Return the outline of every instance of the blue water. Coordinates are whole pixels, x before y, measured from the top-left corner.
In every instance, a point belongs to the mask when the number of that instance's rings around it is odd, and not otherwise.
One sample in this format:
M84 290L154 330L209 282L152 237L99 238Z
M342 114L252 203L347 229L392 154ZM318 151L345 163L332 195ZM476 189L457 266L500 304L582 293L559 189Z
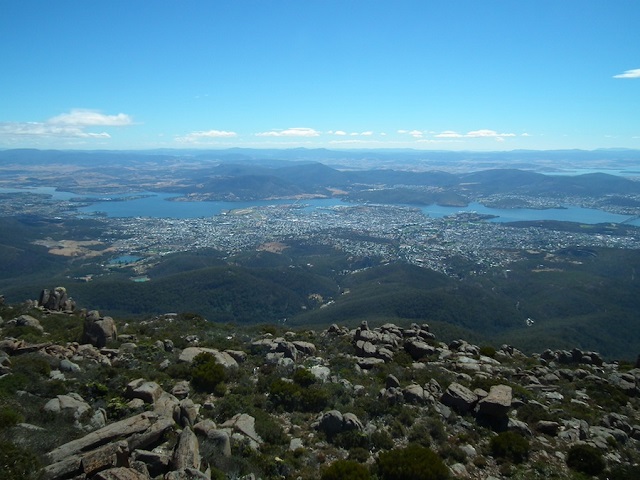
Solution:
M340 205L353 205L338 198L294 200L273 200L242 202L227 202L223 201L199 202L171 201L167 199L179 196L175 194L140 192L146 197L120 201L97 202L84 207L80 207L78 211L87 215L103 214L109 217L195 218L211 217L232 210L271 205L300 205L305 212L311 212L319 208L324 208ZM420 208L423 213L433 218L440 218L460 212L476 212L482 214L497 215L491 222L502 222L547 220L570 221L590 224L603 223L620 223L629 219L630 217L598 210L571 206L564 209L502 209L488 208L478 203L472 203L465 207L451 207L432 205ZM27 189L0 188L0 193L27 192L50 195L57 200L67 200L86 197L56 190L55 187L36 187ZM629 225L640 226L640 219L634 219ZM111 198L125 197L129 195L112 195Z
M569 168L556 171L544 172L540 172L551 176L555 175L562 176L572 176L596 173L603 173L617 176L628 177L636 177L640 176L640 166L634 166L636 167L622 169L592 168Z
M128 264L133 263L137 261L142 259L142 257L130 255L122 255L120 256L115 258L109 261L109 265Z
M103 213L109 217L144 217L167 218L199 218L215 216L231 210L244 209L259 206L300 204L306 206L305 210L313 210L319 207L327 207L345 203L338 199L316 199L299 201L291 200L272 200L241 202L210 201L202 202L172 201L168 199L177 197L177 195L160 193L151 195L147 197L124 201L98 202L88 206L79 208L79 212L89 214Z
M34 194L47 195L51 196L54 200L67 201L73 198L78 197L78 195L72 193L60 191L55 188L57 187L46 187L42 186L40 187L18 188L12 188L4 187L0 188L0 193L29 193Z
M480 214L486 214L495 215L498 217L488 221L502 223L506 222L521 221L552 220L576 222L589 224L604 223L620 223L629 219L630 217L598 210L572 206L568 206L563 209L546 209L542 210L534 209L504 209L488 208L478 203L471 203L466 207L449 207L434 205L421 208L424 213L434 218L439 218L461 212L476 212ZM640 218L627 223L630 225L640 226Z

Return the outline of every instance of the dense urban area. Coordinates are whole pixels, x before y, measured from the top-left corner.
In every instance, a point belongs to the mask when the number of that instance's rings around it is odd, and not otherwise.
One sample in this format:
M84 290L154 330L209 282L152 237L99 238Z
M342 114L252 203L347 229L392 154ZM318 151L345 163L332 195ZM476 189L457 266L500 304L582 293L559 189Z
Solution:
M491 216L467 211L440 218L426 216L418 207L366 204L344 204L328 207L311 207L301 200L289 204L263 205L233 210L209 217L192 218L110 217L98 214L89 217L104 224L103 237L98 239L102 245L109 246L114 255L134 255L140 259L136 267L139 273L144 273L146 261L171 253L210 247L229 255L252 249L284 250L289 240L331 246L350 255L388 260L398 259L453 275L451 260L453 256L467 260L478 269L468 273L481 273L484 269L505 265L517 259L522 251L537 251L550 252L571 246L592 247L640 248L640 233L637 228L614 224L596 227L585 225L569 229L543 222L516 225L491 221ZM88 205L87 201L58 201L44 195L13 193L1 195L0 214L44 216L50 218L87 218L78 212L78 207ZM528 198L527 202L541 208L557 207L558 199ZM616 213L633 215L635 210L617 209ZM591 206L587 199L569 199L587 206ZM499 197L490 198L492 203L501 202Z

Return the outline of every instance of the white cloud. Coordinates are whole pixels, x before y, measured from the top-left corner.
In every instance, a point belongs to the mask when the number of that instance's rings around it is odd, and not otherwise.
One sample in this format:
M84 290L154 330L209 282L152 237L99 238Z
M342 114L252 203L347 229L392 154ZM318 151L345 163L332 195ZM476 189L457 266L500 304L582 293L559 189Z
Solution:
M202 141L206 141L211 139L224 138L236 137L238 133L230 131L211 130L207 131L197 131L189 133L186 136L176 137L176 141L184 143L197 143Z
M128 115L121 113L114 115L106 115L97 111L81 109L74 109L69 112L61 114L48 120L47 123L58 125L70 125L82 127L91 126L125 126L133 124L132 120Z
M449 131L444 131L440 133L435 135L436 138L461 138L465 136L461 134L454 131L447 130Z
M133 124L132 120L128 115L121 113L114 115L106 115L96 111L90 110L75 109L51 118L43 122L6 122L0 123L0 137L22 137L29 136L33 137L82 138L112 138L108 132L91 132L86 129L95 126L127 126Z
M339 130L332 133L335 135L342 136L344 136L348 134L344 131Z
M493 138L497 137L501 138L506 137L512 137L517 135L510 133L499 133L493 130L483 129L468 132L465 136L470 138L487 137L493 137Z
M257 133L256 136L265 137L315 137L320 136L320 133L314 129L310 128L300 127L297 127L284 130L274 130L266 132Z
M640 78L640 69L631 69L633 70L628 70L621 74L614 75L613 78Z
M505 137L513 137L517 135L513 133L500 133L493 130L485 129L476 130L467 132L466 134L462 134L457 132L448 130L435 135L436 138L494 138L499 141L504 140Z
M363 133L362 131L360 135L365 136L372 136L373 134L373 132L371 131L364 131Z
M410 131L406 130L402 129L404 130L398 130L397 133L404 135L406 134L411 136L415 138L422 138L424 134L424 132L415 129Z

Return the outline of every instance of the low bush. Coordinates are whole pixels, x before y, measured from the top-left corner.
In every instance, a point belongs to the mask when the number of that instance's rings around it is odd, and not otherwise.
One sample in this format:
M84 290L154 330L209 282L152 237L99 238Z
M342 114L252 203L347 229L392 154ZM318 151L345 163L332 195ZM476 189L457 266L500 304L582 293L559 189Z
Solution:
M524 421L525 423L532 424L542 420L547 421L554 420L554 416L540 404L532 403L528 403L523 405L517 409L517 415L518 419Z
M192 362L191 377L191 381L195 389L202 392L217 392L216 387L226 380L226 374L223 366L218 364L214 356L206 351L197 355Z
M489 345L485 346L481 346L479 351L480 355L492 358L496 355L496 349L492 346L487 346Z
M329 393L323 385L315 384L305 387L297 383L278 378L272 382L269 388L269 397L275 410L279 408L288 412L298 411L311 412L318 412L324 409L327 405L329 401Z
M0 477L4 480L36 480L42 477L40 463L37 456L28 449L17 446L10 442L4 441L0 441Z
M0 430L13 427L19 423L24 421L23 416L14 408L10 406L0 406Z
M576 471L590 475L597 475L603 471L605 467L605 463L601 451L591 445L583 444L579 444L571 447L568 452L566 460L567 466Z
M371 476L368 469L364 466L357 462L352 460L338 460L326 468L321 475L321 480L369 480Z
M490 444L491 453L494 457L511 461L515 463L520 463L528 458L530 446L528 440L521 435L511 431L507 431L499 434L491 439Z
M449 478L449 470L438 455L430 449L419 445L412 444L404 448L394 449L380 454L377 461L377 471L378 475L381 480L440 480Z

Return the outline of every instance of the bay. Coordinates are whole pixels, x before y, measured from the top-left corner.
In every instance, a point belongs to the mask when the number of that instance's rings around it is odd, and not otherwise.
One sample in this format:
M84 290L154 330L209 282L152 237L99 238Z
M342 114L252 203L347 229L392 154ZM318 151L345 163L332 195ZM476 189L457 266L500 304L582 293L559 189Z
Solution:
M355 205L337 198L293 200L272 200L237 202L216 201L198 202L172 200L179 195L167 193L141 192L135 194L111 195L109 201L102 201L98 198L90 205L79 207L78 212L87 216L102 215L109 217L141 217L185 219L192 218L204 218L218 215L232 210L245 209L261 206L299 204L304 212L312 212L319 208L327 208L340 205L346 206ZM568 205L561 209L499 209L486 207L473 201L467 207L451 207L436 205L414 207L418 208L426 215L432 218L440 218L462 212L473 212L497 216L489 221L502 223L520 221L555 220L590 224L605 223L620 223L625 222L629 225L640 226L640 219L599 210ZM0 188L0 193L15 193L26 192L37 194L51 195L53 199L63 201L87 197L57 190L53 187L33 187L28 189L8 188Z
M491 222L503 223L507 222L524 221L551 220L584 223L588 224L607 223L619 223L626 222L630 225L640 226L640 218L629 221L631 217L599 210L572 206L567 206L561 209L505 209L489 208L473 201L466 208L431 205L420 209L432 218L440 218L460 212L475 212L482 214L494 215L497 217L489 220Z

